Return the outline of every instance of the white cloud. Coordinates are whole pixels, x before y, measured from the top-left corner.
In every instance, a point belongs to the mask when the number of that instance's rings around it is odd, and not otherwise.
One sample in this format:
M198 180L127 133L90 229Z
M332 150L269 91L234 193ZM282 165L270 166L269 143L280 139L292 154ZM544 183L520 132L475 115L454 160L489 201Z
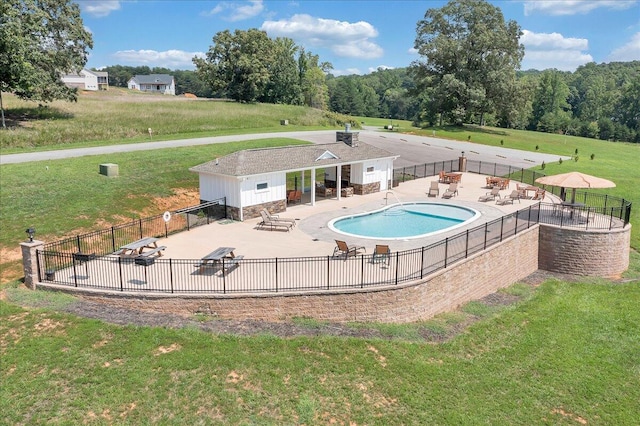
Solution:
M95 17L103 17L108 16L111 12L121 9L120 0L93 0L91 1L83 1L79 3L82 9L87 13Z
M592 55L584 52L588 49L588 40L579 38L565 38L562 34L556 33L535 33L527 30L523 30L523 34L519 41L525 46L525 55L522 62L521 69L535 69L542 70L550 68L554 68L564 71L573 71L579 66L593 61Z
M344 70L331 70L330 73L335 76L339 76L352 75L362 75L362 72L357 68L348 68Z
M409 55L417 55L419 54L419 50L414 47L412 47L408 49L407 52Z
M377 30L367 22L361 21L353 23L328 19L316 18L306 14L296 14L290 18L277 21L265 21L260 28L271 36L292 38L295 42L328 49L338 56L365 59L380 58L383 54L383 49L371 39L378 36Z
M202 57L206 55L204 52L188 52L180 50L169 50L160 52L153 50L126 50L117 52L112 56L126 65L145 65L155 67L178 68L193 68L192 58L195 56Z
M380 65L376 67L371 67L368 69L369 73L375 72L381 70L395 69L395 67L384 65Z
M586 14L598 8L603 8L619 10L623 10L632 7L638 0L533 0L524 2L524 12L526 16L536 12L549 15L565 15Z
M607 62L616 61L626 62L629 61L640 60L640 32L633 35L630 41L624 45L615 49L609 54L607 58Z
M211 16L219 14L224 14L223 19L233 22L240 21L252 18L260 14L264 9L264 5L262 0L250 0L247 2L221 2L208 12L204 12L203 15L207 16Z
M549 49L567 49L584 50L588 48L588 40L580 38L566 38L558 33L536 33L526 30L522 30L523 34L520 39L520 41L525 47Z

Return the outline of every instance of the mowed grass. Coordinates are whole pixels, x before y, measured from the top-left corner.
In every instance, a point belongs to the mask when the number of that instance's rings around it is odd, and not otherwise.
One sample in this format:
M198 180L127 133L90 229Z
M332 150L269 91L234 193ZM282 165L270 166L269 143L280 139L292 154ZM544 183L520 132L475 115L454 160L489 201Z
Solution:
M1 166L0 205L0 249L7 251L18 250L20 241L24 241L27 227L33 227L37 230L36 238L49 242L78 233L98 229L163 212L163 208L153 205L153 199L173 196L180 188L197 191L198 175L188 168L242 149L282 146L306 143L298 140L281 138L234 143L216 144L193 147L101 155L42 162L11 164ZM99 174L99 165L103 163L117 163L119 168L119 177L109 178ZM0 268L9 268L16 260L6 259L0 262ZM192 205L199 201L196 196Z
M342 125L347 116L299 106L260 104L244 104L218 100L196 99L140 93L118 88L103 92L81 92L77 103L55 101L39 109L36 103L23 101L10 94L2 94L9 125L7 130L0 131L0 148L4 154L29 151L128 143L225 135L330 128ZM290 122L287 126L281 125L281 119ZM152 135L147 131L151 127Z
M248 337L209 334L196 328L176 329L112 325L55 312L49 309L21 308L12 303L0 302L0 351L1 357L0 424L85 424L321 424L505 424L596 424L635 425L640 415L640 283L612 284L604 282L574 283L548 280L517 305L485 311L484 318L446 343L435 344L395 338L389 340L324 337L279 338L271 335ZM410 336L417 327L436 329L450 321L451 315L418 324L393 326ZM28 299L33 292L13 287L7 290L8 299ZM53 302L59 306L74 302L69 295Z

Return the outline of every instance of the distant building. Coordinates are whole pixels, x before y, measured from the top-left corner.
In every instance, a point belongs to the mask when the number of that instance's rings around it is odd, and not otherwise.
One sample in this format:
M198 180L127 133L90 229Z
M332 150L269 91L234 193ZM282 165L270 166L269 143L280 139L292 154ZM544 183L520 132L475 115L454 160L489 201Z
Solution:
M137 75L131 78L128 82L128 88L132 90L137 90L147 92L158 93L170 95L175 95L175 80L173 76L164 74L153 74L149 75Z
M77 74L71 74L63 75L62 78L63 83L69 87L74 87L83 90L93 91L102 90L108 90L108 72L94 71L83 69Z

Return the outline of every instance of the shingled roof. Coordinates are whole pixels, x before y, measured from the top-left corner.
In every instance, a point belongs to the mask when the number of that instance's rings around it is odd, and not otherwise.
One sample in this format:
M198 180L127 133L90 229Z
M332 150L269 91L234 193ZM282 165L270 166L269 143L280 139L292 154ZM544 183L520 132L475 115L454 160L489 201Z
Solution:
M165 74L151 74L149 75L136 75L132 78L139 84L161 84L170 85L173 79L173 76Z
M368 160L379 159L397 158L398 156L387 151L361 142L357 146L353 147L341 142L333 143L244 150L192 167L189 171L240 177L277 172L285 172L315 168L319 168L364 162Z

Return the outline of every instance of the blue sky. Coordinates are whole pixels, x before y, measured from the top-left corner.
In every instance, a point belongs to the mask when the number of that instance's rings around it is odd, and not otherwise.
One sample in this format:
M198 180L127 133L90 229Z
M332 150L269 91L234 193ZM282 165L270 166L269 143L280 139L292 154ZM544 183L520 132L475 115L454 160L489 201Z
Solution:
M160 66L172 69L194 69L191 59L197 55L204 55L211 45L213 36L219 31L256 28L266 31L270 37L288 37L334 66L333 75L366 74L381 68L406 67L419 58L413 49L417 23L428 9L443 7L447 2L442 0L414 1L292 1L288 0L212 1L204 0L158 1L78 0L85 26L93 34L94 44L86 67L98 68L111 65ZM515 20L524 32L520 41L526 47L521 69L557 69L571 72L584 63L640 60L640 0L553 0L547 1L489 0L501 9L506 20Z

